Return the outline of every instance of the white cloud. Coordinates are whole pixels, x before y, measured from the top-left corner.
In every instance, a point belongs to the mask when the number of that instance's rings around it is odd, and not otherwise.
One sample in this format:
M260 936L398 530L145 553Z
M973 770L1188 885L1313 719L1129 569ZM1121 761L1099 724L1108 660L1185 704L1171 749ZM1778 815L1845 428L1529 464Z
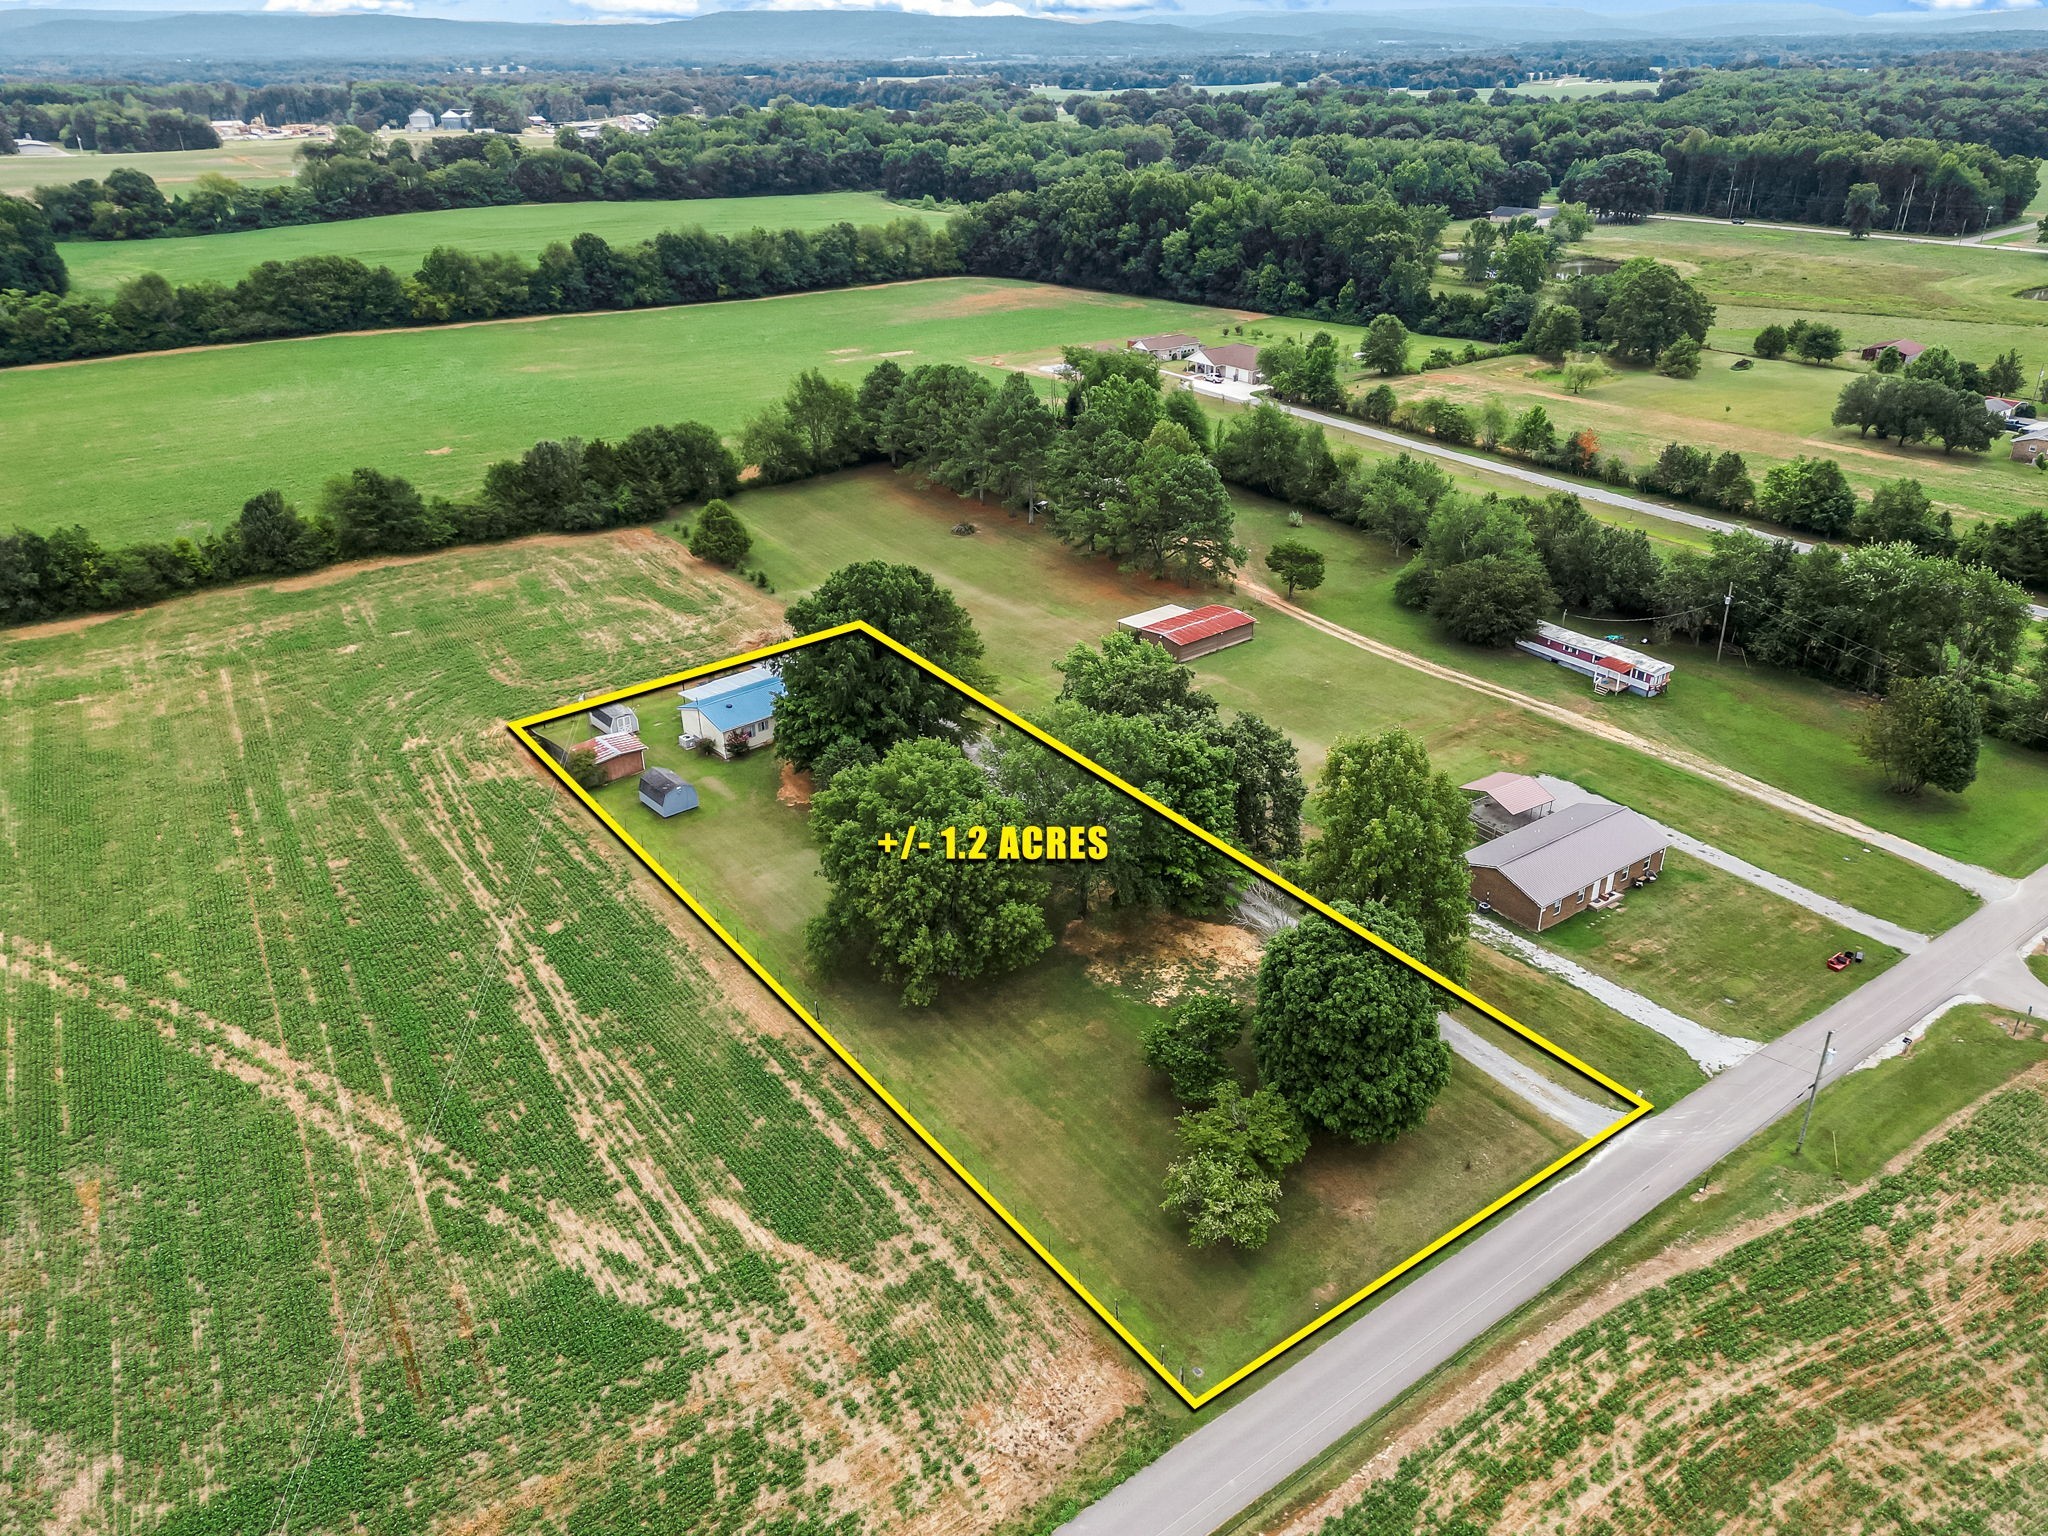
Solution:
M321 16L369 13L413 13L416 9L415 0L265 0L261 8L266 12L289 13Z
M2040 5L2043 0L1911 0L1914 4L1930 9L1948 11L1991 11L2029 9Z

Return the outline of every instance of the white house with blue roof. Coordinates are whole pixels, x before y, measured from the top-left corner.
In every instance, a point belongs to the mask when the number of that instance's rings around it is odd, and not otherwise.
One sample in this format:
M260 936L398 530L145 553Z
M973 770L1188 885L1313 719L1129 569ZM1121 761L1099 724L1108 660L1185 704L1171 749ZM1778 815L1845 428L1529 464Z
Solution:
M774 736L774 709L786 689L780 676L769 667L757 665L682 689L680 744L688 749L707 744L714 753L725 759L772 743Z

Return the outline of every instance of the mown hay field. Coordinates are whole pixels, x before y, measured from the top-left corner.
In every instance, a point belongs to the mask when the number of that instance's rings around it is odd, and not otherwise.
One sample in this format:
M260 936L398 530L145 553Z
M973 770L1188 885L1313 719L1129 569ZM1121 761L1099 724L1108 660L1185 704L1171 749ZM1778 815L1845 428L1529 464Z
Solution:
M645 240L665 230L695 227L726 236L752 230L817 229L843 222L865 227L904 218L940 223L948 214L893 203L877 192L840 192L711 199L548 203L424 212L313 225L148 241L65 242L60 249L75 291L108 293L133 276L155 271L174 284L208 280L233 284L260 262L320 255L349 257L409 276L435 246L454 246L476 256L504 253L534 258L548 245L589 231L618 246Z
M76 152L0 157L0 193L24 195L39 186L102 178L112 170L127 167L150 175L169 194L180 192L204 174L218 173L252 186L292 181L297 167L297 152L302 141L290 140L230 141L213 150L118 153Z
M949 1531L998 1525L1106 1449L1147 1388L1095 1324L521 754L499 721L621 674L655 672L740 648L776 615L750 588L704 579L667 540L639 531L363 566L0 640L0 1005L5 1091L0 1123L0 1522L12 1529L302 1530Z
M234 518L245 499L271 486L308 505L328 477L365 464L408 477L426 491L458 495L479 487L485 466L544 438L622 436L642 425L695 419L732 433L807 367L853 383L883 357L904 365L960 361L987 367L1055 361L1060 348L1176 329L1212 336L1247 317L1231 312L1021 282L956 278L738 302L269 342L0 372L0 403L9 473L0 477L0 523L46 529L80 522L106 543L199 534Z

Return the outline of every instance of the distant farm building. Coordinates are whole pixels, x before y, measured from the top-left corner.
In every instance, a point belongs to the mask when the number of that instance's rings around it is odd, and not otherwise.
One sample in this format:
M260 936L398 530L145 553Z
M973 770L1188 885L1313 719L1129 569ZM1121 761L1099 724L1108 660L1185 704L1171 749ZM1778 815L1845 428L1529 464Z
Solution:
M1467 852L1472 897L1482 910L1496 913L1531 931L1542 931L1584 911L1615 905L1627 890L1654 880L1663 868L1668 838L1656 824L1626 807L1605 801L1586 801L1564 807Z
M2027 404L2024 400L2011 397L1984 396L1984 403L1988 414L2002 421L2007 421L2016 417Z
M1672 664L1601 638L1581 634L1547 623L1538 623L1536 635L1515 642L1520 649L1559 664L1594 679L1596 693L1616 693L1626 690L1648 698L1664 693L1674 669Z
M1501 205L1492 209L1488 217L1492 223L1505 224L1523 218L1529 218L1534 220L1538 228L1547 227L1553 220L1558 210L1556 206L1529 207L1510 205Z
M408 131L415 132L426 132L432 130L435 125L434 114L423 108L416 108L409 113L406 124Z
M1888 350L1896 350L1904 361L1910 361L1926 350L1925 344L1905 339L1895 339L1866 345L1859 350L1860 359L1869 362L1875 362Z
M473 116L469 109L449 108L440 115L439 127L443 129L467 132L472 130Z
M1161 361L1179 360L1187 357L1199 348L1199 338L1183 333L1168 333L1160 335L1134 338L1128 341L1127 350L1143 352Z
M786 688L778 674L764 666L755 666L681 690L681 744L687 748L707 746L720 757L728 759L774 741L774 709Z
M1257 366L1257 348L1247 344L1229 344L1197 348L1189 355L1189 373L1216 382L1255 384L1262 378Z
M639 784L639 801L664 819L699 806L698 793L689 782L667 769L653 768L642 774Z
M645 768L645 747L635 734L622 732L597 736L590 742L597 766L602 770L607 784L643 772Z
M1187 661L1253 639L1256 622L1245 612L1216 604L1191 610L1171 604L1119 619L1119 628L1159 645L1178 661Z
M638 734L639 728L637 712L629 705L616 703L596 707L587 712L588 722L594 734L603 735L618 733Z
M1554 796L1533 776L1497 771L1460 787L1476 797L1470 809L1471 819L1491 837L1498 837L1550 814L1554 808Z

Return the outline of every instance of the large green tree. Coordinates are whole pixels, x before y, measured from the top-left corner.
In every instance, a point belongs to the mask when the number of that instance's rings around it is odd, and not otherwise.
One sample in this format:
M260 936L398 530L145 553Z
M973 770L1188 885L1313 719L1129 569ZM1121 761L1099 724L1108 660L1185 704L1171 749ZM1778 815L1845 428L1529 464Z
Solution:
M1305 1124L1364 1142L1387 1142L1420 1125L1450 1077L1451 1052L1440 1036L1436 990L1425 978L1318 913L1269 941L1259 971L1252 1033L1260 1080L1285 1098ZM1411 954L1424 945L1422 931L1400 913L1375 903L1338 906L1345 915Z
M837 749L829 766L878 757L902 739L923 736L957 739L964 700L955 690L865 636L851 636L793 651L781 665L786 692L777 707L776 752L798 768L815 768ZM970 686L982 687L989 681L981 660L985 650L969 616L950 593L920 568L870 560L839 569L810 594L788 605L787 620L796 635L808 634L854 620L864 620Z
M807 929L808 942L821 959L853 958L872 966L885 981L899 985L905 1006L933 1003L943 985L1001 974L1037 960L1053 943L1043 910L1045 888L1027 866L997 860L953 860L942 857L935 838L930 852L889 847L883 840L903 837L907 829L1014 825L1027 820L1021 803L995 792L986 774L951 743L928 739L899 741L876 763L846 768L812 801L811 826L820 846L820 867L832 889L826 909Z
M1380 905L1402 914L1422 935L1417 957L1456 980L1465 977L1470 908L1469 873L1464 854L1470 840L1469 801L1450 776L1435 769L1421 740L1407 731L1392 729L1374 736L1341 735L1327 756L1311 807L1321 834L1307 844L1299 866L1303 885L1328 901Z
M1606 307L1600 322L1600 334L1609 341L1613 355L1625 361L1648 365L1682 336L1704 344L1716 310L1701 290L1669 266L1644 256L1625 261L1608 279Z
M1981 712L1973 690L1965 679L1953 676L1904 678L1894 682L1884 701L1869 712L1858 745L1863 756L1884 772L1891 787L1902 794L1919 794L1928 784L1958 795L1975 781L1982 726Z

